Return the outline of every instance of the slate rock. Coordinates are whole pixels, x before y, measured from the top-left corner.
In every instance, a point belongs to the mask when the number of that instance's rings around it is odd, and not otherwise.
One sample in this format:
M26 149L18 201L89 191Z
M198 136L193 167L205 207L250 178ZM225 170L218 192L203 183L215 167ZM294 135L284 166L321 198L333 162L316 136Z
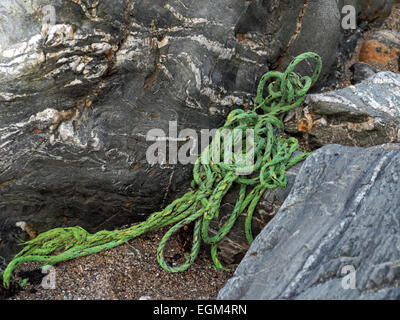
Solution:
M370 65L365 63L357 62L350 67L350 71L352 72L351 83L354 85L359 83L371 77L377 73L378 73L378 70L374 67Z
M291 192L278 213L255 240L233 276L219 294L220 299L400 299L400 289L398 285L400 278L400 218L398 210L400 203L398 192L400 185L400 144L388 144L369 148L350 147L331 145L323 147L306 160L299 173Z
M304 5L297 20L297 26L296 31L291 37L284 54L281 58L281 70L285 70L287 66L298 54L298 52L307 52L309 51L316 52L321 56L323 63L323 70L318 83L312 90L317 90L323 86L319 84L327 85L335 82L337 76L335 72L336 68L339 63L339 51L340 38L342 34L340 15L336 1L304 1ZM303 74L312 74L314 64L307 62L300 65L296 68L296 72Z
M145 140L149 129L160 128L168 135L169 121L177 121L179 131L187 127L197 131L220 127L231 108L251 107L258 81L264 73L279 66L279 61L304 52L305 47L290 40L297 34L299 42L304 38L324 59L324 76L332 72L338 28L327 30L323 37L314 38L302 32L313 32L321 25L335 25L339 9L329 1L313 1L304 18L302 30L298 35L298 23L304 8L303 3L296 0L265 1L261 0L247 1L226 0L202 2L195 0L175 1L115 0L111 1L77 0L69 1L53 0L3 0L0 4L0 218L5 222L0 229L0 255L7 256L16 243L10 243L6 234L19 222L29 223L39 233L51 228L79 225L93 232L103 229L110 229L145 219L151 212L158 211L187 190L192 177L191 166L175 165L150 165L146 160L146 151L152 143ZM55 14L55 24L47 23L44 7L52 4ZM289 56L284 53L293 44Z
M366 0L361 0L359 1L361 12L361 18L366 21L371 22L378 23L382 23L390 15L392 8L393 0L372 0L374 1Z
M341 21L349 19L349 15L348 6L353 7L355 10L355 21L356 23L355 28L347 28L343 29L340 38L340 48L339 53L340 62L338 66L338 77L344 80L345 73L344 69L347 61L351 59L359 42L363 37L364 32L368 32L371 27L377 27L381 25L390 14L392 10L392 5L397 1L387 0L372 1L366 0L338 0L339 11L341 12Z
M400 141L399 127L400 111L400 74L389 72L381 72L354 86L350 86L343 89L308 95L305 108L291 113L286 119L285 128L289 133L303 133L311 146L316 147L328 144L339 144L353 146L370 146Z
M376 25L381 25L384 21L390 14L392 10L393 3L396 3L396 1L390 0L339 0L339 7L342 8L346 5L351 5L356 9L358 24L365 22Z

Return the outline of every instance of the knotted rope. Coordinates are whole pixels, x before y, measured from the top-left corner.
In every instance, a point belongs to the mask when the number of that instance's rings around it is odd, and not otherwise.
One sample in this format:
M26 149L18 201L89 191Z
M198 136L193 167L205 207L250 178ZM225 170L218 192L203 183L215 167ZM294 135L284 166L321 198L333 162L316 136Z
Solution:
M223 135L223 130L239 130L241 138L247 139L247 130L252 130L254 142L252 150L244 153L244 158L236 156L232 164L214 162L216 150L222 155L226 154L224 143L215 138L197 160L194 166L191 190L180 198L174 201L163 210L150 215L147 220L124 230L106 231L91 234L80 227L64 228L57 228L41 234L33 240L24 243L25 247L15 256L3 273L3 285L9 287L12 273L21 263L38 262L49 265L95 253L118 246L144 233L162 228L169 225L173 225L160 242L157 252L157 259L162 268L171 272L179 272L187 270L197 258L202 241L211 245L211 255L216 268L224 268L218 258L217 252L218 244L230 231L239 216L247 209L247 215L245 225L245 231L248 242L252 243L251 221L255 208L266 189L274 189L278 187L286 187L287 182L285 174L288 168L305 159L309 154L293 155L299 148L299 142L294 138L285 139L277 136L275 130L283 130L284 126L281 118L284 113L301 105L305 99L308 91L318 78L322 67L322 60L317 54L309 52L295 58L284 73L273 71L264 75L259 84L253 110L247 112L238 108L230 113L224 126L217 130L217 136ZM164 258L164 250L166 243L175 232L195 221L192 249L184 264L174 267L168 266ZM214 236L209 236L209 226L212 219L218 218L220 206L223 198L234 184L240 184L239 196L231 216ZM301 77L294 72L295 66L307 59L313 59L315 63L314 75ZM239 172L249 170L248 162L250 158L254 159L251 169L254 174L246 176ZM267 96L264 99L264 89L268 81ZM238 142L234 136L230 143Z

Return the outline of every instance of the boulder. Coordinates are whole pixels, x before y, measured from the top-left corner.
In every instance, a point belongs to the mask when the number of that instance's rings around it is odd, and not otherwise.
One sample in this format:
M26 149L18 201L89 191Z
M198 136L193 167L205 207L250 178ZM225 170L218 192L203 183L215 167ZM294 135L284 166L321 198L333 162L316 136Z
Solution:
M347 72L346 68L346 64L353 56L360 42L364 40L364 32L369 32L371 28L380 26L391 13L392 9L392 4L397 3L390 0L381 0L377 1L363 0L339 0L338 3L340 12L342 13L342 22L348 22L351 7L355 9L356 18L355 21L356 23L355 28L344 28L341 33L340 40L339 61L337 73L337 77L345 81ZM368 50L374 55L372 48L368 45ZM372 62L360 60L361 62L365 62L369 64ZM397 71L392 69L380 69L384 70Z
M339 144L353 146L368 146L377 145L389 142L400 142L399 128L400 110L400 74L389 72L381 72L354 86L350 86L339 90L309 95L304 109L298 109L287 116L285 122L286 130L291 133L303 133L310 146L317 147L329 144Z
M397 194L400 187L400 146L396 144L388 144L380 146L365 148L331 145L323 147L306 160L288 197L277 214L255 240L233 276L219 294L220 299L400 299L400 289L398 285L400 277L400 218L399 213L400 199Z
M376 0L372 1L368 0L359 0L359 4L361 13L361 18L366 21L370 22L381 23L390 15L394 1L392 0Z
M381 70L386 70L396 72L400 72L400 33L392 30L381 30L372 33L368 37L363 43L359 55L359 61L370 64L376 67Z
M92 232L117 227L143 219L186 191L191 180L191 165L150 165L146 159L146 151L152 143L145 139L150 129L162 129L168 135L170 121L177 121L178 129L189 128L197 131L219 127L230 109L251 106L258 80L265 72L285 65L293 56L312 49L321 54L325 64L319 87L334 68L339 36L339 11L335 2L322 0L304 3L296 0L267 1L263 0L246 1L224 0L204 3L194 0L181 1L141 0L71 0L3 0L0 5L0 218L0 255L8 257L18 235L8 236L17 224L27 226L37 233L56 227L80 225ZM323 35L316 37L314 30L324 28ZM304 73L313 66L304 65Z
M339 7L342 8L346 5L351 5L356 9L357 17L359 24L363 22L371 23L377 25L381 25L384 21L390 14L392 10L393 3L397 3L398 0L372 0L339 0Z
M351 83L352 84L354 85L359 83L371 77L377 73L378 73L378 70L374 67L368 64L360 62L357 62L350 67L350 71L352 72Z

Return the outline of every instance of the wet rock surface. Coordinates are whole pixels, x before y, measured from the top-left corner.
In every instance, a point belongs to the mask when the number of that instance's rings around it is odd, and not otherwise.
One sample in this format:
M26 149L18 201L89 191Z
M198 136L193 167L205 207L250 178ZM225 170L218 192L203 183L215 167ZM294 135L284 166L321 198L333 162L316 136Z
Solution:
M307 106L302 110L297 110L287 117L286 128L288 132L297 133L302 132L306 134L310 144L314 146L320 146L328 144L338 144L354 146L368 146L399 141L400 97L400 75L390 72L381 72L354 86L350 86L343 89L317 94L309 95L306 102Z
M233 276L219 294L219 299L399 299L400 291L398 286L400 253L399 246L399 221L398 208L400 204L397 192L399 188L400 156L400 148L397 143L368 148L348 147L333 145L323 147L307 159L300 171L291 192L276 216L258 236Z
M285 65L295 55L312 49L321 54L325 62L321 86L336 65L336 54L340 30L338 7L334 1L238 1L230 0L202 2L191 0L186 1L134 0L100 1L82 0L60 1L40 0L24 1L4 0L0 5L0 159L0 218L3 222L0 229L0 256L9 257L17 242L7 236L18 222L26 222L38 233L54 227L80 225L92 232L144 219L150 213L158 210L187 190L192 175L190 166L168 164L151 166L146 160L146 151L151 143L145 140L149 129L160 128L168 135L170 121L177 121L179 130L189 128L197 130L220 127L229 109L251 106L258 80L266 71ZM47 12L42 9L52 4L55 14L55 24L44 23ZM316 38L308 34L320 27L324 28L323 36ZM304 65L303 72L313 67Z

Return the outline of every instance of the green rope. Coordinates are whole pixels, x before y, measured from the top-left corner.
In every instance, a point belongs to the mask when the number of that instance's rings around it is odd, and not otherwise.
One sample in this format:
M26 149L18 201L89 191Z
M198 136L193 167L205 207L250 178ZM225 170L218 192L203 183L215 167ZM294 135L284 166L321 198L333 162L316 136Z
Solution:
M232 164L212 163L217 149L222 157L224 153L223 144L215 138L194 164L192 190L170 204L164 210L151 214L147 220L124 230L106 231L90 234L80 227L54 229L44 233L32 240L25 243L23 248L8 265L3 274L3 285L9 287L12 273L20 264L33 261L49 265L95 253L118 246L144 233L162 228L169 225L173 225L161 240L157 252L157 259L162 268L171 272L179 272L187 270L197 258L202 241L211 245L211 255L216 268L224 268L218 258L217 252L218 244L230 231L239 216L246 211L245 233L250 245L253 240L251 229L251 222L255 208L266 189L274 189L278 187L286 187L287 182L285 174L287 169L306 158L308 154L293 156L300 146L295 138L284 139L276 135L275 129L283 129L282 117L284 113L302 104L308 91L318 78L322 67L322 60L317 54L308 52L295 58L284 73L273 71L264 75L259 84L254 108L251 112L238 109L230 113L224 126L218 129L217 135L221 135L224 129L241 130L245 142L247 129L252 129L254 133L254 149L244 154L254 159L254 174L247 176L238 174L238 169L248 169L247 165L235 158ZM168 266L164 258L164 249L166 243L174 233L195 221L191 253L184 264L176 267ZM211 220L218 218L221 202L233 184L240 184L240 190L238 200L230 217L214 236L209 236L209 227ZM312 59L316 62L315 73L311 76L300 77L293 71L298 64L307 59ZM269 82L267 89L268 93L266 98L263 97L265 85Z

